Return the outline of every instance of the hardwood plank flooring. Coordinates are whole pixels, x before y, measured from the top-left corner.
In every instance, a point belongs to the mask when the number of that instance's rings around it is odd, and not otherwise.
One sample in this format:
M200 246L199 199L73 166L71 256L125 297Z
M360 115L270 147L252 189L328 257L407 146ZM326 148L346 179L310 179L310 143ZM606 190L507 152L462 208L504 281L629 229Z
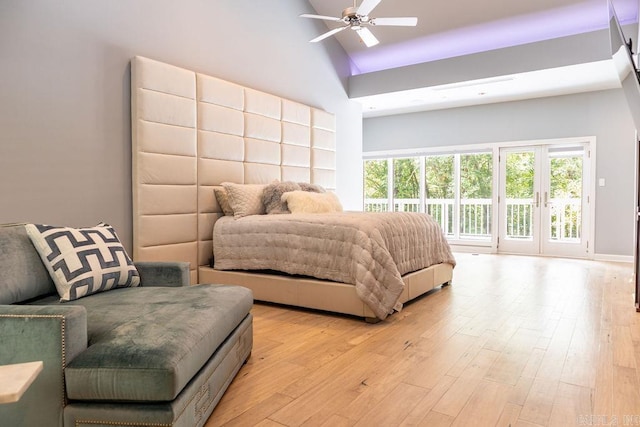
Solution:
M237 375L204 427L233 426L564 426L628 424L640 426L640 313L635 313L631 264L554 258L458 253L452 285L429 293L378 324L368 324L357 318L273 305L254 304L254 346L252 355Z

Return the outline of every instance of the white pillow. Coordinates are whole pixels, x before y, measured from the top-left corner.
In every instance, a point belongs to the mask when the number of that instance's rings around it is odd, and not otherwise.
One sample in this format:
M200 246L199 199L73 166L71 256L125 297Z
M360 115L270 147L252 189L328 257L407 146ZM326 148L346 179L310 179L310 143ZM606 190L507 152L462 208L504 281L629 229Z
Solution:
M233 210L234 218L239 218L250 215L257 215L266 213L262 200L262 196L265 186L264 184L239 184L224 182L222 185L226 191L228 196L230 208Z
M344 210L337 196L331 192L319 193L304 191L290 191L292 192L287 192L282 195L282 201L287 203L288 209L293 213L323 213L340 212Z

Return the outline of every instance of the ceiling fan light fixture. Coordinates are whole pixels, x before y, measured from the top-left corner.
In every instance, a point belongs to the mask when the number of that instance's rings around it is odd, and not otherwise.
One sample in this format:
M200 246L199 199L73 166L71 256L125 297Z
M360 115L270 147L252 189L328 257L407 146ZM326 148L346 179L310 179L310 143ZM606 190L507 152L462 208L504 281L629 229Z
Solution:
M342 11L342 17L343 19L347 18L356 17L357 15L357 8L355 7L348 7Z
M371 47L380 43L367 27L376 25L385 26L413 26L417 25L417 18L413 17L389 18L375 18L368 16L372 11L382 0L363 0L358 8L355 1L353 7L348 7L343 10L341 18L322 15L304 14L300 15L300 17L310 18L336 22L342 22L344 26L333 29L309 41L312 42L318 42L346 28L350 28L356 32L362 41L367 47Z

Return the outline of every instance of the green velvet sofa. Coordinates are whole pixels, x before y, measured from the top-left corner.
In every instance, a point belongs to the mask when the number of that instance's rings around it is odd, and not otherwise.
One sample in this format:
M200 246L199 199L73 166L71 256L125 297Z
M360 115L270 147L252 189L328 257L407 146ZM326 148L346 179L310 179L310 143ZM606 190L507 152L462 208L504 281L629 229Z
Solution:
M54 284L22 226L0 226L0 365L37 361L43 361L45 367L18 402L0 405L0 425L13 427L26 426L111 426L202 426L251 352L253 339L251 309L253 301L251 291L243 287L222 285L189 285L189 269L187 263L135 263L140 276L140 286L114 289L67 302L60 302Z

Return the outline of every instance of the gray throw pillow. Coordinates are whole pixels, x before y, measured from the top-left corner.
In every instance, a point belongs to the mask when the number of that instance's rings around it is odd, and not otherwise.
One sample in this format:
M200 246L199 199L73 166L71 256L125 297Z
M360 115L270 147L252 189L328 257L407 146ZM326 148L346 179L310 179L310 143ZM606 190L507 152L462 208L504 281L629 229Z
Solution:
M323 193L327 191L321 186L316 184L312 184L304 182L299 182L301 183L298 183L301 188L299 188L303 191L321 193Z
M284 182L275 182L266 186L262 195L262 200L267 214L286 214L290 213L286 203L280 199L285 192L296 191L301 191L301 186L294 182L286 181Z

